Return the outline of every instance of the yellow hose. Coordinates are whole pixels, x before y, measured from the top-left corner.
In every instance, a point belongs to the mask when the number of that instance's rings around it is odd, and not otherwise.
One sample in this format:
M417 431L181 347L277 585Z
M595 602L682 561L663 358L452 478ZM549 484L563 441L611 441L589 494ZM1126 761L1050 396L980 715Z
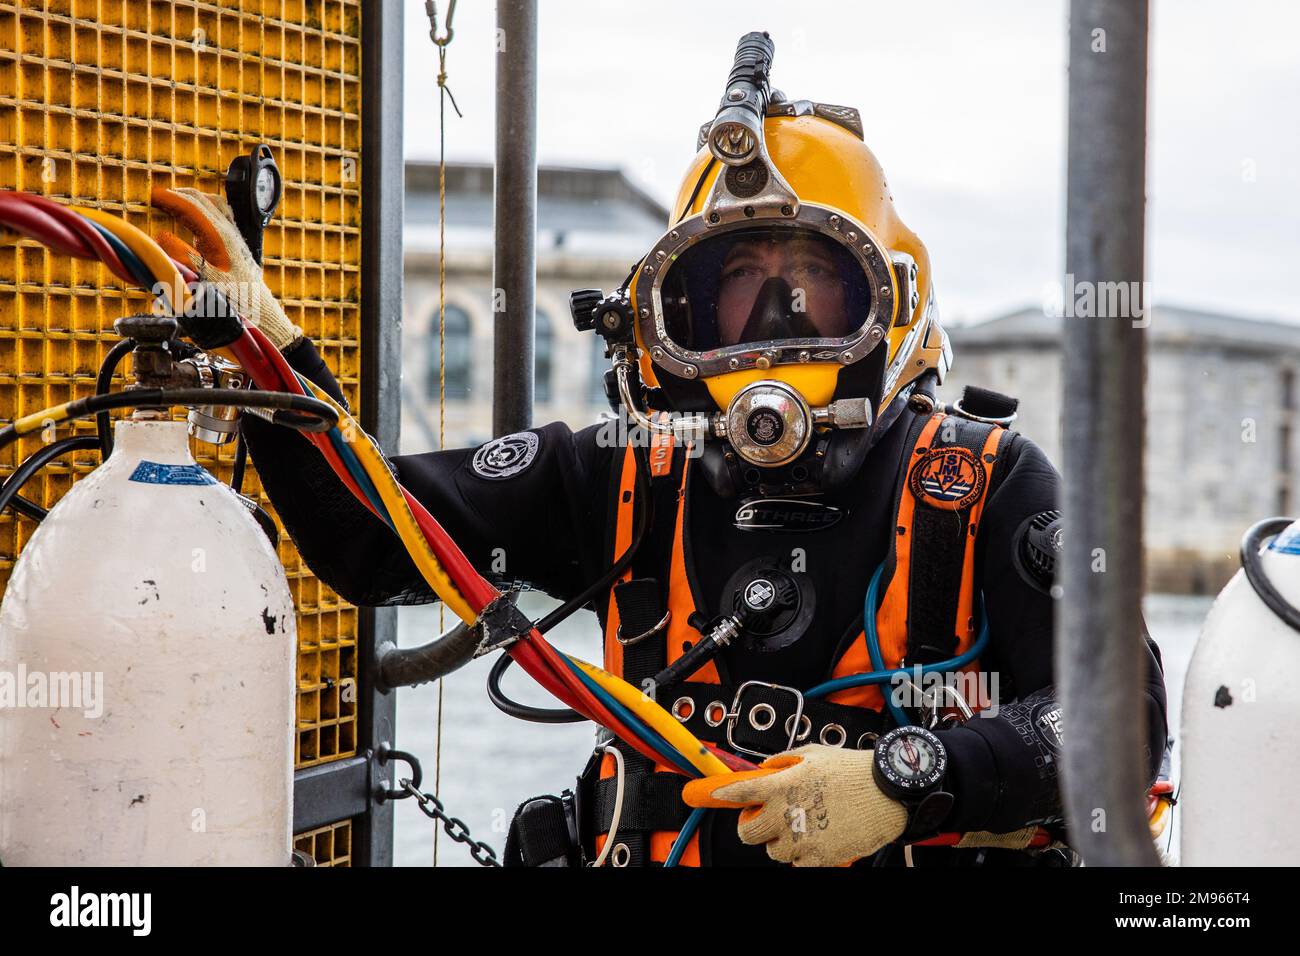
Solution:
M1169 809L1172 802L1166 798L1160 798L1149 820L1149 828L1153 838L1161 837L1167 826Z
M303 380L316 398L328 403L338 411L341 433L345 442L355 450L364 470L375 486L403 543L427 581L450 608L468 624L473 624L477 617L441 566L415 520L400 489L371 438L339 404L312 382ZM653 729L705 776L732 771L666 711L636 688L617 677L584 661L570 658L584 673Z
M69 402L15 419L12 426L18 435L25 435L43 428L49 423L64 421L68 414Z
M73 206L74 211L102 226L123 242L142 262L158 283L165 285L165 295L174 313L180 313L192 298L192 292L173 262L159 245L148 235L122 218L94 208ZM177 306L171 299L178 290L181 298L181 307Z
M371 438L350 414L314 383L302 379L314 396L335 408L339 416L339 430L345 443L354 449L363 469L376 488L404 545L426 581L450 609L467 624L473 625L477 615L441 565L415 519L401 490Z
M616 700L652 728L705 776L732 773L730 769L679 722L660 706L635 687L612 674L578 658L570 657L571 661L589 677Z

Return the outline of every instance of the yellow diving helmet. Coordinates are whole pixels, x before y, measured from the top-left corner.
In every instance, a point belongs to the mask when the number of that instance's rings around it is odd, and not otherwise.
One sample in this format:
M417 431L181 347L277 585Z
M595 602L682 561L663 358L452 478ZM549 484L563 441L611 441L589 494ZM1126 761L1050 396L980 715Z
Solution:
M787 99L768 85L773 46L765 32L742 37L718 114L700 131L699 150L678 192L668 230L639 263L617 309L612 298L595 307L590 325L610 339L623 403L639 422L637 377L647 411L670 411L676 433L704 441L705 468L715 489L724 494L814 493L830 489L853 472L910 395L932 389L927 373L941 381L951 357L947 337L938 323L927 248L898 218L881 166L865 144L859 112L850 108ZM623 324L626 345L621 351L609 330Z

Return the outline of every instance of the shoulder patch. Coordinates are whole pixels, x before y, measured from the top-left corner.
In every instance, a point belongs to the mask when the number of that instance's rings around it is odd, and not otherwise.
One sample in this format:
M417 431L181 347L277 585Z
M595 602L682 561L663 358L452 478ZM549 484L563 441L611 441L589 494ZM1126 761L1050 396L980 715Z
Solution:
M985 471L973 451L959 446L934 446L914 464L909 476L910 490L915 497L936 508L955 511L960 510L977 501L984 491Z
M478 477L488 480L505 480L516 476L527 470L535 460L540 444L539 436L535 432L524 431L498 438L481 446L474 454L471 465L473 471Z

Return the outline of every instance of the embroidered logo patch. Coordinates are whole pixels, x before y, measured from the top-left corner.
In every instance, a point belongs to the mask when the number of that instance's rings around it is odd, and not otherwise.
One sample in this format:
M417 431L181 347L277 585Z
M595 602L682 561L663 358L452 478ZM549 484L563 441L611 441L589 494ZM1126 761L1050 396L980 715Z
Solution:
M909 478L911 491L916 497L937 508L948 510L961 510L978 499L983 492L985 473L974 453L964 447L938 446L932 448L913 466Z
M534 432L520 432L498 438L480 447L475 453L472 460L472 468L475 474L487 480L504 480L515 476L526 470L535 459L539 446L539 438Z

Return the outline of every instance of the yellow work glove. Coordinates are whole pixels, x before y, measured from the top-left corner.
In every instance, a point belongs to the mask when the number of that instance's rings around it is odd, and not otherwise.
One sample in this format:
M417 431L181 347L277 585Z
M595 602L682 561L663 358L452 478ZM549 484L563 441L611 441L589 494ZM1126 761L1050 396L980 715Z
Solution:
M766 759L757 770L715 775L690 781L683 790L683 801L696 808L742 808L738 826L739 839L748 844L765 844L768 855L774 860L799 866L842 866L874 853L903 834L909 816L904 806L881 792L873 778L871 750L851 750L820 745L810 745Z
M153 205L171 214L193 233L195 245L191 246L170 232L161 232L154 238L173 259L189 264L202 280L217 288L238 310L248 325L258 327L278 349L283 350L302 336L302 330L289 321L282 307L264 283L261 267L253 257L239 232L225 197L207 194L192 188L170 189L155 186L150 197Z

